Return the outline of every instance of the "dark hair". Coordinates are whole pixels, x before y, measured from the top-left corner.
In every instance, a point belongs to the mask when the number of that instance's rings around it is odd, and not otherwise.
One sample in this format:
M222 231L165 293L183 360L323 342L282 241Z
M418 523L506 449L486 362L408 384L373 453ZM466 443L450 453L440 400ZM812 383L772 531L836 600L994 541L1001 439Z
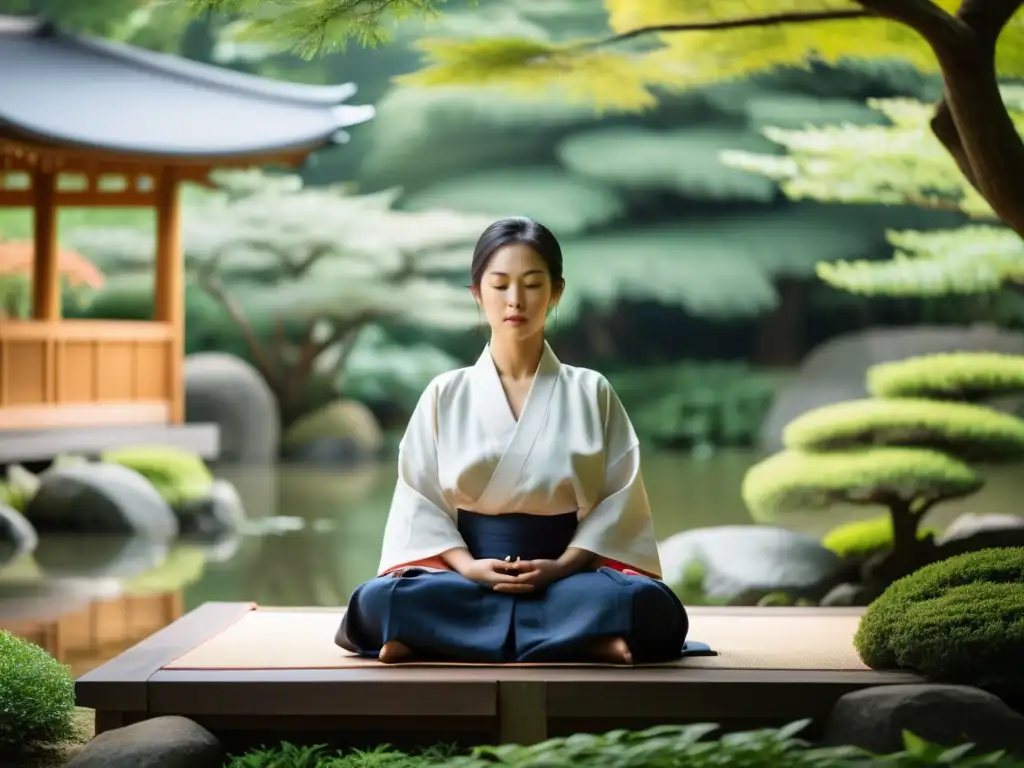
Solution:
M492 223L481 235L475 245L471 266L471 285L479 289L484 274L491 259L496 251L505 246L515 244L524 244L534 250L546 264L553 286L556 290L563 285L563 258L561 248L554 234L542 224L526 217L508 217Z

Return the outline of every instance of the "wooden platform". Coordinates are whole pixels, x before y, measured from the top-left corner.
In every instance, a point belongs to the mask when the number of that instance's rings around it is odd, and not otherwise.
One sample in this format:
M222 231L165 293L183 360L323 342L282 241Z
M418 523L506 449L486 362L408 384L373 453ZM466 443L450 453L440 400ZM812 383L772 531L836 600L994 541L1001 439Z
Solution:
M922 682L911 674L869 671L859 660L851 642L862 609L692 607L690 639L709 643L720 655L688 658L674 664L628 668L592 665L385 664L355 657L333 645L333 636L342 612L334 608L265 608L236 603L207 603L77 681L77 704L97 710L97 732L156 716L174 714L193 718L225 737L258 732L263 742L296 732L330 734L336 742L347 742L346 734L358 734L357 743L408 743L408 736L427 745L454 738L484 742L532 743L554 735L695 721L717 722L726 727L756 727L824 716L842 693L876 685Z

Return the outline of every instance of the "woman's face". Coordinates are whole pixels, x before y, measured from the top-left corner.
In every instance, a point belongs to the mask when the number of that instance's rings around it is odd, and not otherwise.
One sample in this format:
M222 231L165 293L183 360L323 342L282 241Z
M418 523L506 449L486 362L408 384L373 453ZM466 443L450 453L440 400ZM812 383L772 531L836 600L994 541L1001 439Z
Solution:
M557 303L560 292L553 289L552 281L544 260L531 248L524 244L510 244L495 251L482 277L479 288L474 288L474 293L494 334L507 334L519 338L526 338L543 332L547 311Z

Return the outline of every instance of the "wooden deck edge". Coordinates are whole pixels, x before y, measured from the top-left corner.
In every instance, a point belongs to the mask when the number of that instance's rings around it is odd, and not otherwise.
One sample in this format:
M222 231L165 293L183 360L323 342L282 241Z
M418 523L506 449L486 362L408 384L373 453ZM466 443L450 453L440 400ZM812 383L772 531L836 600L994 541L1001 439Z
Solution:
M102 665L78 678L75 684L76 702L78 706L120 712L146 712L148 708L147 687L150 678L165 665L229 627L256 607L251 603L234 603L210 602L199 607Z
M207 460L216 460L220 454L220 429L217 424L209 423L177 424L155 423L143 425L129 425L102 427L79 427L32 429L0 429L0 463L23 461L45 461L64 454L79 454L94 455L103 451L136 445L161 444L193 452Z

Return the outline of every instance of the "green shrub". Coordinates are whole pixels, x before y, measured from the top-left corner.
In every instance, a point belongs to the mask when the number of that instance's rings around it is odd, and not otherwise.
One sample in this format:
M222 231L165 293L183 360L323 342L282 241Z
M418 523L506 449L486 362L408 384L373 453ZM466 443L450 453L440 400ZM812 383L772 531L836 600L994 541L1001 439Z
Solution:
M642 438L671 449L687 448L704 450L726 447L749 447L755 443L758 431L775 395L786 379L785 375L750 368L747 364L735 362L705 362L685 361L680 363L641 367L609 373L609 380L633 419L634 425Z
M103 461L121 465L140 472L172 506L205 497L209 492L214 479L202 459L194 453L167 446L139 446L109 450L102 455Z
M892 519L890 515L880 515L867 519L849 522L838 526L829 531L821 540L822 545L842 557L864 558L884 550L892 549L894 536ZM939 532L935 529L921 529L918 533L918 539L925 539L928 535L937 536Z
M40 744L52 744L71 736L75 703L74 682L67 668L48 654L43 649L4 630L0 630L0 752L13 752Z
M1024 687L1024 548L995 548L960 555L927 566L894 582L866 611L855 636L855 646L865 664L874 669L905 669L935 681L959 683L984 687L999 685Z
M867 371L867 389L875 397L926 397L950 400L976 400L1002 395L1024 392L1024 356L982 352L960 352L918 356L900 361L877 364Z
M869 399L835 403L806 412L789 423L783 431L783 441L787 448L809 451L826 451L881 444L892 446L919 447L937 449L966 460L989 461L1024 458L1024 420L981 405L942 402L913 398Z
M727 734L713 741L705 738L719 728L714 724L666 725L639 732L620 730L598 735L578 734L529 746L509 745L475 748L468 754L458 755L450 748L435 748L419 754L409 754L384 746L370 751L331 752L322 746L304 747L285 743L276 748L258 750L229 759L228 768L492 768L499 765L511 768L552 768L575 766L592 768L708 768L712 766L744 766L748 768L795 768L802 765L823 768L865 768L876 765L905 766L954 765L965 768L982 765L996 765L1005 768L1022 768L1024 762L1000 755L964 757L974 745L946 748L928 743L910 734L904 734L904 751L882 758L852 747L815 748L795 736L811 721L798 721L782 728Z
M891 495L910 499L963 496L978 490L982 484L981 478L971 467L945 454L920 448L878 447L856 449L820 454L789 450L772 455L749 469L742 484L742 497L756 520L767 521L784 512L826 508L834 503L877 504L880 496Z

